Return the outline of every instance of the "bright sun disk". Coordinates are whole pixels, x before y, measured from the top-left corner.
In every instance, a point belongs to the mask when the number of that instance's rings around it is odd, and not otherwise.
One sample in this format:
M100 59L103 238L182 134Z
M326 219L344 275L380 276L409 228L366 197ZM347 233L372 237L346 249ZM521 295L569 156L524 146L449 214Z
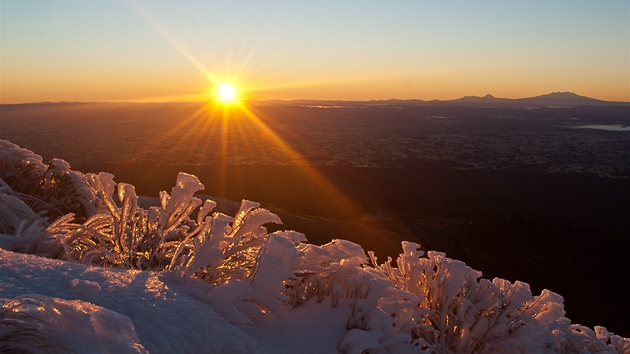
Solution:
M218 95L220 100L226 103L232 102L236 101L236 90L233 85L227 84L221 84L218 88Z

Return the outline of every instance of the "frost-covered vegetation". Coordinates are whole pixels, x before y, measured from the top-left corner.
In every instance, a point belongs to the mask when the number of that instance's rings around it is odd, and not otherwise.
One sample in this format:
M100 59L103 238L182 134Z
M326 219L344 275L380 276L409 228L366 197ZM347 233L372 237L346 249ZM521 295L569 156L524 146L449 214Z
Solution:
M588 328L571 322L565 316L562 296L547 290L535 297L527 284L499 279L488 280L462 262L435 251L423 252L418 244L403 241L400 257L381 264L372 253L349 241L339 240L320 246L308 243L304 235L295 231L268 232L263 225L282 222L277 216L254 202L244 200L235 217L212 211L217 205L211 200L202 201L194 195L204 188L196 176L180 173L170 194L160 192L160 206L140 207L133 185L114 182L114 176L108 173L86 174L71 170L66 161L54 159L46 166L39 155L0 139L0 247L14 252L29 253L71 262L102 267L164 272L181 283L193 278L208 282L210 289L196 297L209 305L227 321L240 326L253 326L269 316L288 318L297 307L314 302L336 306L351 303L352 309L346 324L347 333L338 339L337 350L342 353L567 353L630 352L630 340L614 335L602 327ZM72 319L58 316L58 308L72 308L72 301L29 294L6 302L0 313L0 350L21 350L30 344L42 352L64 351L62 322ZM135 333L125 340L140 352L144 350ZM106 310L94 305L83 312L96 316ZM129 318L110 317L126 326L130 327ZM31 311L34 306L48 311Z

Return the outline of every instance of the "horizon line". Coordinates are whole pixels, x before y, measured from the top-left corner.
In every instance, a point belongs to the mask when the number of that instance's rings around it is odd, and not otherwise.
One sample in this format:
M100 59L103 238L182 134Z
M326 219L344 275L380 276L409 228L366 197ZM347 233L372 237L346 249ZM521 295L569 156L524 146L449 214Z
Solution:
M446 99L397 98L371 99L328 99L306 98L287 99L279 98L259 99L261 98L249 98L238 101L248 103L252 101L263 102L294 102L305 101L328 102L363 102L367 103L372 102L378 102L395 101L408 102L417 101L429 103L434 102L443 102L456 101L468 98L476 99L477 98L482 99L486 98L499 100L514 101L544 97L554 94L571 94L577 97L607 103L613 103L630 104L630 101L609 101L591 97L580 95L570 91L556 91L535 96L513 98L497 97L491 94L487 94L483 96L467 95L458 98ZM108 103L203 103L210 103L214 101L213 99L203 100L187 100L183 99L175 100L140 100L115 100L93 101L69 101L65 100L57 101L40 101L22 102L4 103L0 102L0 105L52 104L85 104Z

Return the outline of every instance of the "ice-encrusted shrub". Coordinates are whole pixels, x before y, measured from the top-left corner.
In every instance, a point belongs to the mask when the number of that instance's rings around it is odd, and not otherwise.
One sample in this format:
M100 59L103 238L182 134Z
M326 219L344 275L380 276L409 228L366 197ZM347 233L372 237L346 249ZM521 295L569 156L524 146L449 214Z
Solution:
M356 267L366 259L361 247L348 241L336 240L322 246L318 246L305 243L306 239L303 234L293 231L279 231L259 238L260 248L250 247L248 253L255 255L253 266L249 272L247 267L225 281L219 283L215 282L217 286L199 298L209 303L227 319L236 323L251 323L250 317L254 318L262 313L272 312L279 317L283 316L287 308L298 306L312 297L317 297L320 302L324 296L331 296L335 305L339 297L360 296L361 288L352 279L360 270ZM215 250L216 255L209 257L202 253L203 263L209 263L213 259L221 259L220 252ZM273 213L259 219L252 227L263 221L277 218ZM198 267L193 265L191 272Z
M555 352L560 354L579 353L610 353L623 354L630 353L630 339L621 337L610 332L606 328L599 326L595 326L594 331L587 327L577 324L571 324L568 319L564 319L560 324L559 328L553 331L554 335L558 344L558 348Z
M518 282L514 284L497 278L492 282L486 279L479 280L481 273L470 268L462 262L450 259L440 252L429 252L428 257L424 257L417 244L406 242L403 246L403 253L397 259L397 268L391 265L391 259L379 266L372 252L370 254L374 267L401 289L424 295L419 308L427 310L420 315L411 318L411 326L407 325L414 340L413 344L430 352L449 353L499 352L508 348L518 349L525 353L548 349L552 353L556 343L551 333L555 321L563 316L562 297L545 290L537 299L533 297L526 284ZM529 341L522 341L522 337L528 337Z
M22 243L31 243L45 230L44 219L33 211L30 207L19 198L4 192L1 179L0 182L0 246L6 249L18 251ZM28 248L22 251L27 252Z
M365 275L361 267L368 262L363 250L358 244L345 240L334 240L327 244L320 246L306 243L306 236L292 231L296 240L297 257L288 266L292 272L292 276L284 281L286 289L282 292L289 297L289 302L293 307L298 306L315 296L320 303L325 295L333 298L333 306L337 305L339 297L359 298L365 297L369 288L369 280L365 279Z
M608 331L605 327L599 326L594 326L595 337L609 349L614 349L615 352L619 354L624 353L630 353L630 338L624 338L613 333ZM587 331L591 333L593 332L588 327L582 326L578 324L573 324L569 326L572 332L579 328L581 332ZM569 323L569 321L565 321L564 323ZM560 342L560 346L562 346L562 342ZM606 351L603 348L602 351Z
M287 258L287 251L296 250L290 233L277 233L269 235L262 225L270 222L281 223L280 219L257 203L245 200L234 218L220 213L210 214L216 203L207 199L204 203L193 194L204 188L196 176L180 173L171 194L160 192L160 205L144 209L138 205L138 198L132 185L114 182L113 175L106 173L86 175L98 202L98 213L81 224L73 223L73 214L64 216L48 227L47 231L55 236L63 246L68 260L93 265L145 270L171 270L178 279L193 277L202 279L216 286L229 283L222 288L238 286L257 296L244 296L244 290L239 292L243 305L239 307L239 313L254 316L269 310L278 314L282 311L282 303L287 297L281 293L284 289L283 280L293 275L280 258ZM212 293L219 294L223 289Z
M56 257L61 257L59 245L46 229L47 219L37 214L21 199L13 193L12 189L0 179L0 247L11 251Z
M269 223L281 223L280 219L274 214L263 208L257 203L243 200L239 210L234 218L218 213L206 217L206 232L200 237L194 233L189 234L179 246L170 268L178 270L183 277L195 276L202 279L206 279L214 284L223 282L230 279L241 279L250 277L260 265L261 250L268 245L267 230L261 225Z
M73 215L67 215L49 227L48 231L55 234L63 244L69 260L92 265L139 269L176 270L181 277L195 276L215 283L231 278L237 278L253 270L257 250L261 247L266 231L261 225L268 222L280 222L276 215L258 207L257 203L244 201L236 218L229 226L232 218L219 213L210 214L216 203L207 199L204 203L193 194L204 188L196 176L180 173L171 194L160 192L160 206L153 206L143 210L138 204L138 198L132 185L124 183L115 183L110 173L87 174L89 183L99 202L97 214L80 224L72 223Z
M27 149L22 148L8 141L0 139L0 181L0 185L7 185L11 190L10 194L17 196L39 215L46 217L50 222L68 213L74 213L80 220L84 220L95 214L95 197L90 190L84 174L70 169L70 165L62 159L52 159L48 165L42 163L42 157Z
M94 194L98 196L98 213L77 228L72 229L63 239L68 248L69 258L84 263L136 269L164 269L168 268L178 246L185 237L197 235L207 229L203 218L215 205L209 200L198 213L196 222L190 218L191 212L201 205L201 200L192 195L204 187L195 176L180 173L170 195L164 191L160 193L160 206L144 209L138 206L138 198L132 185L124 183L115 183L111 174L107 173L86 175Z

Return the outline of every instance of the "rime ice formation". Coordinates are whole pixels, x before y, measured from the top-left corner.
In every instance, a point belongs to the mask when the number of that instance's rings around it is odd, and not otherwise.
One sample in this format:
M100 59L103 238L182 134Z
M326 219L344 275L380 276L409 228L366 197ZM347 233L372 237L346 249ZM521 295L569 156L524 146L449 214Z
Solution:
M508 352L541 353L610 352L623 353L630 351L630 341L597 326L594 330L572 323L565 316L562 296L547 290L535 297L525 282L481 278L481 273L437 251L422 252L418 244L403 241L399 258L380 264L372 252L365 253L359 245L341 239L322 246L307 243L305 235L295 231L266 232L265 223L282 223L278 216L245 199L234 217L212 211L217 203L194 196L204 188L196 176L180 173L171 193L160 192L160 205L142 209L132 184L115 183L113 174L85 174L72 170L64 160L54 160L46 166L40 156L0 139L0 247L0 295L3 305L0 315L0 349L40 352L179 353L203 352L208 353L491 353Z

